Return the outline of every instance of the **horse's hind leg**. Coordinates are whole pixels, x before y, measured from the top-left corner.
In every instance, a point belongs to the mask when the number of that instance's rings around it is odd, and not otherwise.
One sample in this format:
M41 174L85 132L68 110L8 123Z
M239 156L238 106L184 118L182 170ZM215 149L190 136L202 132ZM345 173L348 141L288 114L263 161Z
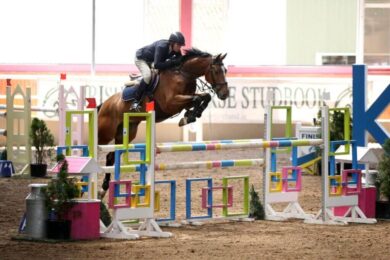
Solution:
M207 107L209 103L211 100L211 95L207 93L201 95L201 103L196 105L194 108L194 112L195 112L197 118L200 118L203 112Z

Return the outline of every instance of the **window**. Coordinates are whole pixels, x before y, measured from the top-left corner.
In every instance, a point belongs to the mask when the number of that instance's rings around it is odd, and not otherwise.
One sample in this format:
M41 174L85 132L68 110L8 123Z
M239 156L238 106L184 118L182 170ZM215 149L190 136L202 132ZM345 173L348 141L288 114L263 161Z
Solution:
M366 0L365 11L365 36L364 62L369 65L390 65L390 0Z
M350 65L355 64L356 57L355 54L351 53L317 53L316 56L316 65Z
M66 0L68 1L58 0L13 0L11 1L2 1L0 4L1 15L0 16L0 29L2 36L0 43L0 57L1 63L90 63L91 59L92 31L92 1Z

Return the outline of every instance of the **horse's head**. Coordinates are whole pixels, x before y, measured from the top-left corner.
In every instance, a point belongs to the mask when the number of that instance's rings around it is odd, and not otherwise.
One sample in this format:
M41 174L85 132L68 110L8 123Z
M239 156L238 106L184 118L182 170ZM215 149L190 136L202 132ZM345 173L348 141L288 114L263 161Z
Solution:
M221 54L214 56L208 53L200 51L201 50L194 48L189 49L185 50L185 54L182 58L182 63L179 69L191 77L197 78L204 75L206 80L211 86L211 88L217 95L222 101L229 97L229 93L228 84L226 80L226 68L224 67L223 60L227 54Z
M223 61L227 54L225 53L224 55L220 54L216 56L212 57L212 61L211 61L209 69L206 71L205 76L206 81L211 84L213 90L217 95L219 99L224 100L229 97L229 91L228 84L226 80L226 74L227 70L224 66Z

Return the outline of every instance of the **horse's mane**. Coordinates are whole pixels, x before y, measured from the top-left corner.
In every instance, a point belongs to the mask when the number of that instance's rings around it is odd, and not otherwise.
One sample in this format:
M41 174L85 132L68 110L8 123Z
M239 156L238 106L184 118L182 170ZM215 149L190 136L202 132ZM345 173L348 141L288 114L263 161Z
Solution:
M204 58L212 56L212 55L206 52L204 52L196 48L190 48L192 49L188 49L184 50L184 55L182 57L182 63L183 63L190 59L198 57L202 57Z

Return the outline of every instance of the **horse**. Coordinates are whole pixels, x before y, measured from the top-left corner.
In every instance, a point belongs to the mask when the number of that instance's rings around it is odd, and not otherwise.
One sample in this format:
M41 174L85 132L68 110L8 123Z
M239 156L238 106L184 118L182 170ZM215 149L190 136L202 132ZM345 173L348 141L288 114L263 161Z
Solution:
M211 100L211 96L209 92L215 93L219 99L224 100L229 97L229 91L228 84L226 80L226 71L223 61L227 54L219 54L214 56L206 52L203 52L195 48L185 50L185 55L182 56L180 64L176 67L159 72L159 81L152 97L146 97L144 101L149 101L153 100L155 104L155 113L156 123L161 122L173 116L178 114L185 109L186 111L183 118L179 121L179 127L195 121L201 117L202 113L207 107ZM116 144L123 144L123 114L130 111L132 101L123 101L121 93L116 93L103 102L98 111L98 145L106 145L114 139ZM129 144L136 136L139 123L145 119L139 118L131 120L129 128ZM196 93L197 87L197 78L204 76L206 82L202 81L203 89L206 90L201 93ZM114 164L114 152L109 152L106 158L106 165L110 166ZM140 112L145 112L146 102L143 102ZM106 174L106 180L110 176Z

